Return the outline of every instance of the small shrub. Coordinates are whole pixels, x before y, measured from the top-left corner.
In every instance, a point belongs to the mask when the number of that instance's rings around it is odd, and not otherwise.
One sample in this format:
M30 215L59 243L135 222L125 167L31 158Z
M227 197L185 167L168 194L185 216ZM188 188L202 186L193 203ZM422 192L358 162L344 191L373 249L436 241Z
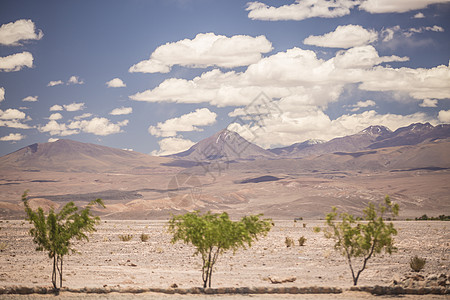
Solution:
M306 229L307 224L305 223L302 224L304 229L305 227Z
M286 237L285 240L286 247L289 247L287 248L294 246L294 240L292 238L288 237Z
M304 246L305 243L307 239L303 236L302 236L298 239L299 245L300 246Z
M410 264L409 262L411 269L415 272L420 272L424 267L426 263L426 259L425 258L421 258L416 255L410 259Z
M130 241L133 237L133 235L128 234L126 235L119 235L119 239L124 242Z
M141 241L143 242L147 242L149 238L149 235L147 234L142 233L140 236Z
M0 242L0 252L2 252L7 249L8 244L4 242Z

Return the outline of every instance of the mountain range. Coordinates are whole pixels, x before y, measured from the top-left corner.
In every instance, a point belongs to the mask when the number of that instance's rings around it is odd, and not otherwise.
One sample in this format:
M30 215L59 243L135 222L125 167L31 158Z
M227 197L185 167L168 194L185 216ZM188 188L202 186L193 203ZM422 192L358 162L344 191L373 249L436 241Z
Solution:
M0 218L15 218L24 216L19 197L27 189L33 204L48 208L59 207L68 201L83 205L96 198L103 198L108 208L96 212L106 219L127 219L165 218L173 214L194 209L218 211L227 211L237 216L258 212L276 218L289 218L294 217L319 218L333 206L355 213L370 201L380 200L387 194L400 204L405 217L450 213L450 124L437 125L417 123L392 131L383 126L371 126L355 134L333 139L329 141L311 140L280 148L264 149L246 140L236 133L225 129L199 142L186 151L165 157L156 157L141 153L63 139L50 143L41 143L30 145L0 158Z

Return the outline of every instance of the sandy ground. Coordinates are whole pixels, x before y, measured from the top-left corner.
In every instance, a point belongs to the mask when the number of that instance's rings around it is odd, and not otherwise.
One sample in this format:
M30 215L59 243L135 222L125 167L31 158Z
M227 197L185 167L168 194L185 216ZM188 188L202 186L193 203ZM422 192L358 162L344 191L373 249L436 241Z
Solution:
M195 249L181 243L171 244L165 221L113 221L107 220L98 225L98 231L91 235L89 243L76 243L75 247L80 252L64 258L64 286L73 288L109 286L132 287L156 287L167 288L174 284L181 288L200 287L202 283L201 278L201 258L193 255ZM294 283L284 283L283 286L331 286L347 288L352 285L351 273L343 257L333 249L333 242L324 238L322 233L313 233L313 226L324 226L324 221L275 221L275 225L267 237L262 238L249 249L238 251L235 255L226 252L219 258L212 280L212 287L274 286L267 277L276 277L280 278L297 277ZM423 274L431 274L450 273L450 223L433 221L423 222L409 221L396 221L395 225L399 232L395 239L398 251L391 256L382 254L369 261L368 267L361 275L359 285L389 285L392 281L393 276L403 275L410 272L409 260L414 254L428 259ZM46 253L36 251L31 238L28 234L29 224L23 221L0 221L0 245L3 249L0 253L0 286L51 286L51 262ZM340 295L305 295L276 295L280 299L338 299L346 295L350 298L360 298L356 292L347 292ZM287 248L284 242L286 237L292 237L296 243L295 247ZM119 239L119 234L133 234L132 241L124 242ZM271 295L252 295L240 297L250 297L258 299L271 299ZM185 296L177 295L176 299L202 299L203 296ZM297 239L303 235L307 240L304 247L298 246ZM128 299L126 295L110 294L106 298ZM174 297L169 295L152 294L151 298L162 299ZM150 239L146 242L142 242L139 236L143 233L148 234ZM91 299L104 299L104 295L90 295ZM222 299L234 299L234 296L213 296ZM145 295L128 295L130 297L145 297ZM72 297L69 293L65 293L66 298ZM440 296L433 296L437 299L445 299ZM401 297L405 300L415 298ZM35 294L36 298L43 297ZM11 297L1 296L7 299Z

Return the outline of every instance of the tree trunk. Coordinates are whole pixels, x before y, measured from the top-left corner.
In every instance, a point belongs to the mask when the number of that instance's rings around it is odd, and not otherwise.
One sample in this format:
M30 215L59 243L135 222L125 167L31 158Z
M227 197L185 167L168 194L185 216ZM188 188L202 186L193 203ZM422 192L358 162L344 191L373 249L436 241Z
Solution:
M53 261L52 278L52 283L55 291L58 290L56 282L57 275L56 274L56 268L57 268L56 264L57 264L56 260L56 256L53 256Z

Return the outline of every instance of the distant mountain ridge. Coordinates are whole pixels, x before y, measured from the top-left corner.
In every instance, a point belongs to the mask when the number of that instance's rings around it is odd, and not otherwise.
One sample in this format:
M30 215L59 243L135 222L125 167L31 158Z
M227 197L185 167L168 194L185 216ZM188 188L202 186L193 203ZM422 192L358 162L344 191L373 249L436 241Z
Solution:
M180 153L169 155L169 157L179 158L185 160L203 161L220 160L231 160L265 158L276 158L275 154L252 143L241 137L238 133L225 129L224 129L207 138L202 140L194 145L189 149Z
M136 168L158 164L167 160L163 158L155 157L132 151L123 150L99 145L79 142L67 139L59 139L58 141L45 143L36 143L20 149L14 152L0 158L0 168L4 169L8 168L35 171L42 169L54 171L95 172L105 172Z

